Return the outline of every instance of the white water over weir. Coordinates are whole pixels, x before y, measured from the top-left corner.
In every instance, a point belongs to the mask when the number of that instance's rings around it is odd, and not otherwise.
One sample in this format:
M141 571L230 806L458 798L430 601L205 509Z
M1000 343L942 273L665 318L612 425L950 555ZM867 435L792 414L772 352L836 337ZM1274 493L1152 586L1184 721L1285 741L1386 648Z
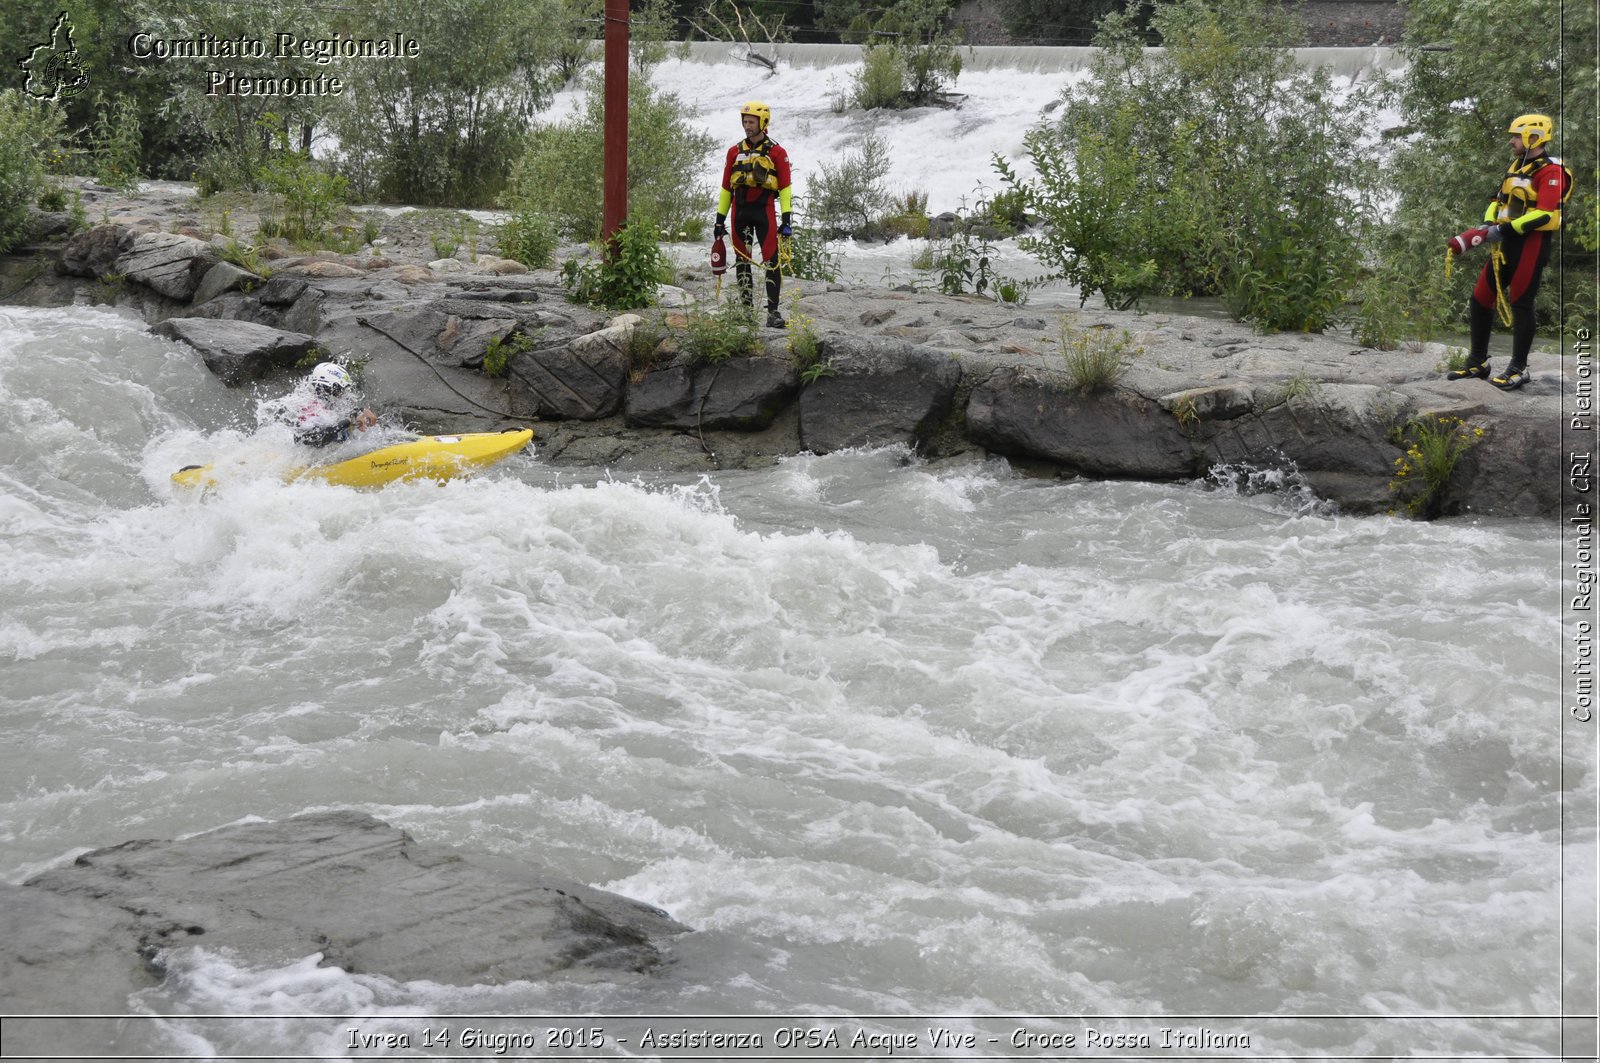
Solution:
M870 132L889 141L890 172L884 183L891 192L926 192L930 214L962 210L1001 189L992 159L1002 155L1023 177L1034 174L1022 140L1029 130L1049 118L1063 90L1088 76L1094 49L1085 47L985 46L960 48L963 69L951 87L951 106L865 111L845 106L862 62L860 46L839 44L780 44L756 48L776 65L754 59L748 46L693 41L668 47L668 58L651 70L652 83L673 93L691 112L688 120L721 145L707 154L702 167L709 220L726 146L741 135L737 112L743 100L760 99L773 108L772 136L789 151L803 221L805 197L824 165L837 166ZM1306 63L1329 67L1343 85L1401 68L1404 60L1394 48L1305 48L1295 52ZM584 92L574 84L559 96L549 116L558 120L578 108ZM632 166L649 165L648 159L629 159ZM856 261L850 271L866 280Z
M696 62L709 63L739 62L763 65L770 61L805 68L847 67L862 62L862 45L846 44L781 43L751 46L742 44L696 41L671 46L674 55ZM1025 73L1068 73L1088 70L1097 49L1091 47L1013 46L961 46L957 49L964 71L1010 70ZM1348 78L1364 76L1376 71L1392 71L1404 68L1404 61L1397 49L1385 47L1319 47L1292 49L1298 61L1306 67L1329 67L1336 76Z

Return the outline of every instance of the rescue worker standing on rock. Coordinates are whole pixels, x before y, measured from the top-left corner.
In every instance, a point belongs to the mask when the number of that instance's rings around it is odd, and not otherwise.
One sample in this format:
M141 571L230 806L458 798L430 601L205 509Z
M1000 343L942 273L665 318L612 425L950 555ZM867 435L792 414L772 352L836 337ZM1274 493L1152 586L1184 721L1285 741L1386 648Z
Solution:
M1561 208L1572 191L1572 175L1560 161L1545 152L1555 129L1550 116L1527 113L1514 119L1509 126L1510 148L1515 156L1484 215L1485 226L1452 237L1447 252L1452 257L1485 242L1491 245L1491 259L1481 272L1469 303L1470 346L1466 365L1447 374L1448 379L1489 379L1494 386L1507 390L1519 388L1530 380L1527 365L1536 327L1534 304L1543 271L1551 255L1555 232L1561 228ZM1512 327L1512 356L1504 372L1492 375L1488 362L1488 345L1494 317L1498 311Z
M730 231L725 220L731 208L733 242L738 282L745 305L753 308L752 263L759 261L764 265L768 328L786 327L778 308L781 288L780 239L787 240L792 234L792 213L789 160L786 151L767 136L771 110L763 102L745 102L740 112L745 135L742 141L728 148L719 197L714 234L719 239ZM781 224L774 210L775 201L781 214Z

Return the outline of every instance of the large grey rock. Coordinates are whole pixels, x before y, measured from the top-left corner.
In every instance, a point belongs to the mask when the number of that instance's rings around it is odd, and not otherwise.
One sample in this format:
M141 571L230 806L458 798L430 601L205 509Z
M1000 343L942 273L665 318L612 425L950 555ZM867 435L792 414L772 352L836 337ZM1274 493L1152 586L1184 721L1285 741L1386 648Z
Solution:
M188 300L194 295L201 279L218 260L215 251L205 242L176 233L143 233L134 238L131 247L116 259L115 270L129 280L139 283L173 299Z
M63 272L76 276L99 278L112 273L119 258L132 247L136 234L133 230L117 224L102 224L72 236L67 242L62 252L60 267Z
M129 994L159 983L141 955L150 941L163 941L159 928L142 928L132 913L92 898L63 895L39 889L0 884L0 999L4 1013L19 1014L68 1011L79 1013L121 1013L126 1011Z
M187 343L200 353L208 368L228 386L233 387L265 376L275 369L292 367L319 345L311 335L285 331L246 321L193 318L172 318L158 324L150 330L159 335Z
M550 418L591 420L611 416L623 407L627 370L627 347L634 326L621 323L562 342L514 354L507 372L520 401L533 415Z
M380 333L403 348L428 361L439 361L438 340L446 325L449 316L430 307L404 309L386 313L362 315L361 324Z
M592 977L647 971L664 963L669 938L688 929L653 907L508 862L470 857L445 847L420 844L404 832L361 813L345 811L306 815L279 822L237 825L179 841L135 841L82 855L74 864L38 875L22 888L110 913L93 925L107 963L127 979L130 959L141 954L160 969L162 947L199 943L231 951L249 964L284 964L320 952L324 964L355 972L456 985L499 984L585 971ZM76 965L88 949L79 944L59 961L37 947L8 961L4 970L26 982L31 966ZM74 927L50 923L52 933L69 937ZM38 919L55 919L49 907L33 906Z
M444 329L438 337L438 347L442 356L447 357L456 365L480 369L490 348L499 345L503 348L506 344L526 341L517 318L463 318L452 315L447 318Z
M840 336L823 339L818 356L831 367L831 375L822 377L802 390L799 403L801 441L808 450L821 454L851 447L896 444L921 445L937 424L949 414L961 375L960 364L946 352L887 339Z
M371 324L369 317L346 314L334 318L317 335L324 347L337 357L349 353L363 357L362 389L369 406L418 430L432 432L492 431L526 419L506 381L429 356L434 350L431 337L425 337L427 346L420 350L404 345ZM306 304L309 294L295 304L295 310Z
M1172 415L1156 402L1123 390L1087 394L1071 389L1062 375L1009 368L998 369L972 390L967 407L968 434L988 448L1007 455L1046 459L1095 476L1160 479L1180 479L1202 472L1195 450Z
M229 262L218 262L209 269L201 279L192 297L193 304L198 307L225 293L261 283L259 276Z
M1406 419L1410 401L1390 390L1373 385L1321 383L1291 396L1257 395L1257 407L1247 414L1212 423L1201 422L1205 456L1210 464L1294 465L1320 497L1365 510L1387 508L1391 500L1388 487L1400 449L1390 437L1391 430Z
M1560 511L1564 494L1568 512L1575 512L1577 502L1593 504L1592 482L1593 438L1571 438L1563 445L1561 424L1537 417L1516 416L1494 420L1478 417L1467 421L1467 432L1481 427L1484 434L1462 455L1438 508L1443 515L1470 512L1520 516L1538 516Z
M679 362L649 373L628 388L625 413L629 425L702 431L711 430L760 431L770 427L780 412L792 404L799 390L799 374L788 357L767 355L751 357L734 357L718 363Z
M306 291L309 283L305 278L286 274L275 274L265 284L259 292L259 300L263 305L274 306L287 306L299 299Z

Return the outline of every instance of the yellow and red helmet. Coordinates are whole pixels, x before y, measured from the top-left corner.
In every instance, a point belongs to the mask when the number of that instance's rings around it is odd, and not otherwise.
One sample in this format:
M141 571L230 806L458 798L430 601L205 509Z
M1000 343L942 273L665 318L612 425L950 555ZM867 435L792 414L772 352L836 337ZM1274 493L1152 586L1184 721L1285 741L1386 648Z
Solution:
M771 113L770 108L765 103L758 101L750 101L743 104L740 111L741 116L752 115L758 118L760 130L765 132L770 121Z
M1552 139L1555 125L1548 115L1530 113L1518 116L1510 124L1508 132L1521 135L1523 139L1524 149L1530 151L1542 147Z

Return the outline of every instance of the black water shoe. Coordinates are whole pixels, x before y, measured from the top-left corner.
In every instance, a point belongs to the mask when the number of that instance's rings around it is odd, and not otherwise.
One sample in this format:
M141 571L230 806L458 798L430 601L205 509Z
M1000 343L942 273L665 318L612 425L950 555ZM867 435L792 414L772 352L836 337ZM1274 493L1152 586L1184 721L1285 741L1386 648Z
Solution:
M779 329L786 328L786 322L777 309L770 309L767 314L766 323L766 327Z
M1485 361L1475 364L1466 366L1448 371L1445 375L1446 380L1456 380L1469 378L1486 379L1490 376L1489 362Z
M1496 387L1505 390L1514 390L1522 387L1532 379L1525 366L1521 367L1508 367L1505 371L1490 378L1490 383Z

